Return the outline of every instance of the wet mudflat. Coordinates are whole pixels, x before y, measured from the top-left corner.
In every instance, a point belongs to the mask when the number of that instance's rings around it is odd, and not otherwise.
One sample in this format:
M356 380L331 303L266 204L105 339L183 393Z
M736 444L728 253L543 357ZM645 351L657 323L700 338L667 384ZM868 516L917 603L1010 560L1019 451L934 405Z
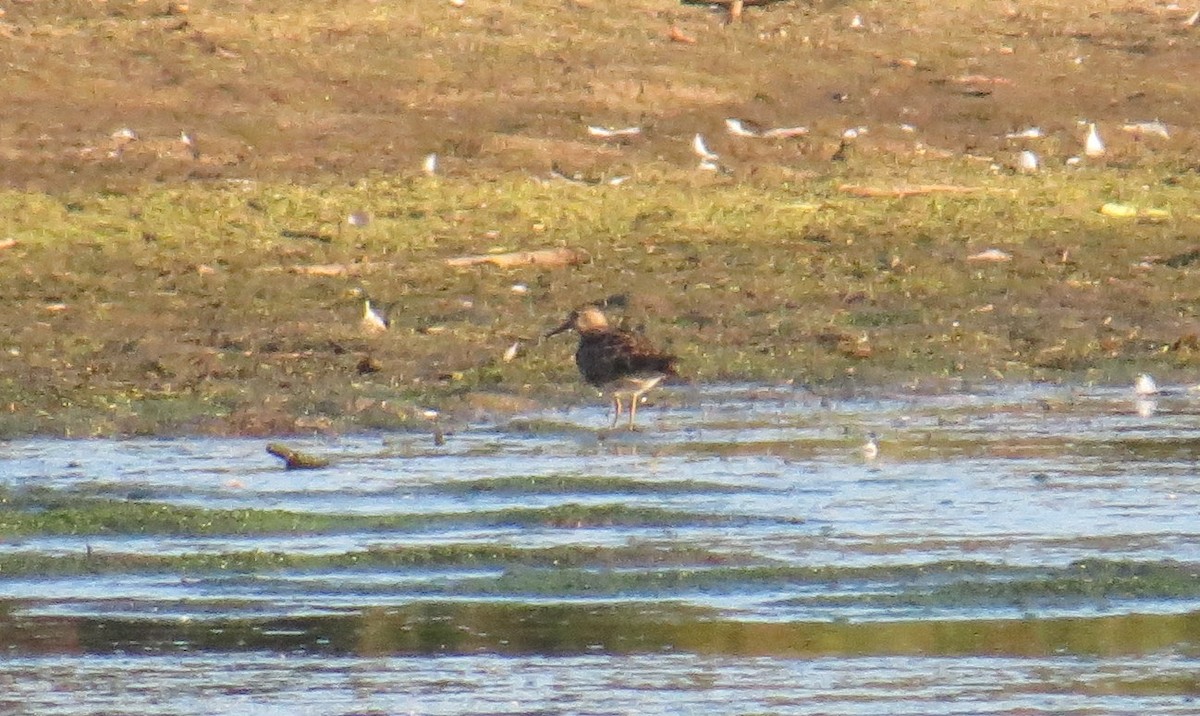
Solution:
M420 431L292 441L293 446L334 460L326 470L284 471L259 440L157 439L87 441L21 440L0 447L0 709L57 714L124 713L712 713L945 714L968 713L1195 713L1200 684L1200 487L1196 480L1198 396L1181 391L1139 401L1128 388L1007 385L931 395L900 391L822 397L798 388L739 386L674 389L642 412L642 432L605 434L603 407L589 405L484 424L448 425L445 446ZM879 457L866 459L859 447L871 431L879 435Z

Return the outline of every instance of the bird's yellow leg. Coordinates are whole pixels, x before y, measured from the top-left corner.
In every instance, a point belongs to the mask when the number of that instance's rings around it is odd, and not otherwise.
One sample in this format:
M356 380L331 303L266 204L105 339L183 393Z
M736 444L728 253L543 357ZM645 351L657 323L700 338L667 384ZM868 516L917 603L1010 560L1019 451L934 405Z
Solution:
M629 430L635 430L635 420L637 405L641 395L636 393L631 397L629 415Z
M619 395L614 394L613 398L614 412L613 419L611 427L615 427L618 423L622 412L622 404Z

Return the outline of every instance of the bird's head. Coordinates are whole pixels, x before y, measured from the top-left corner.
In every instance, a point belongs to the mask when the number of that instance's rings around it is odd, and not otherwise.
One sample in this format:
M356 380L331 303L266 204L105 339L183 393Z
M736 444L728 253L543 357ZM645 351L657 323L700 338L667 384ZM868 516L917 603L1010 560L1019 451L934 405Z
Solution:
M600 308L594 305L586 305L571 312L562 324L545 334L547 338L571 329L582 333L607 329L609 325L608 320Z

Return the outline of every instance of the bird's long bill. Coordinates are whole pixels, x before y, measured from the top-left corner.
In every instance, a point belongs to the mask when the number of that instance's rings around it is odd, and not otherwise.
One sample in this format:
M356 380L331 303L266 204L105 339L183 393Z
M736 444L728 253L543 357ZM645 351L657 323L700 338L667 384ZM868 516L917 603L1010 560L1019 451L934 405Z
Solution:
M543 338L549 338L572 328L574 324L574 316L570 317L560 325L552 330L544 334Z

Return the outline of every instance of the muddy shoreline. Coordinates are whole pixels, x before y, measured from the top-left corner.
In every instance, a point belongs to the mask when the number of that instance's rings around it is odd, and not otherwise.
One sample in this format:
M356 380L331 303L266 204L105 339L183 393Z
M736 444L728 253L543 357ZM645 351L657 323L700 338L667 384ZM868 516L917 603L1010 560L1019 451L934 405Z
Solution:
M353 0L314 7L214 2L49 2L5 7L0 55L13 69L0 109L0 293L0 436L259 435L426 429L430 409L451 420L490 419L594 399L575 374L569 340L536 340L581 303L622 296L613 318L679 355L681 371L698 384L801 385L832 394L875 389L950 390L984 381L1128 385L1139 372L1186 386L1200 361L1197 266L1200 254L1200 134L1188 109L1199 102L1187 15L1147 3L1013 9L987 1L952 10L923 2L857 24L839 7L790 3L753 7L732 26L701 7L645 2L605 10L588 3L492 3L391 9ZM378 334L361 328L362 296L391 309L391 328ZM580 257L558 265L506 265L494 258L536 252ZM805 128L791 135L731 133L724 120L743 117L769 128ZM1105 139L1104 155L1085 155L1084 129L1094 122ZM702 134L720 170L698 166L693 138ZM1161 120L1163 134L1128 131L1132 120ZM1038 154L1039 171L1020 171L1023 150Z

